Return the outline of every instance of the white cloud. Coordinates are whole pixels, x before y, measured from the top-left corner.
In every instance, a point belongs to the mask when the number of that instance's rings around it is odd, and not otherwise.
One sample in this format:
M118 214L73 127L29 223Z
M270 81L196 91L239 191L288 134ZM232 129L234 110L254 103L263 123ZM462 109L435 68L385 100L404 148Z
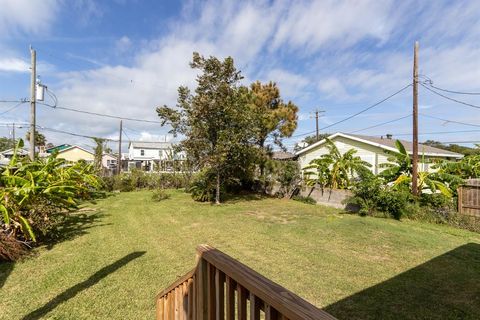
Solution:
M29 0L0 0L0 35L7 36L11 36L23 32L33 34L38 34L49 30L53 22L59 7L59 0L53 0L33 1Z
M267 73L267 81L271 80L277 83L280 89L281 95L288 98L292 99L306 93L304 91L305 87L309 84L309 80L305 77L301 75L297 74L281 69L274 69Z
M388 18L392 5L392 1L372 1L325 1L293 2L282 18L277 31L274 37L273 48L278 48L285 44L308 53L312 53L322 47L335 41L336 47L348 47L365 38L372 38L384 41L388 38L394 23Z
M115 45L116 49L122 53L123 53L131 48L132 44L132 43L131 39L127 36L122 36L122 37L118 39L115 43Z
M30 64L25 61L18 58L0 58L0 71L9 72L30 72Z

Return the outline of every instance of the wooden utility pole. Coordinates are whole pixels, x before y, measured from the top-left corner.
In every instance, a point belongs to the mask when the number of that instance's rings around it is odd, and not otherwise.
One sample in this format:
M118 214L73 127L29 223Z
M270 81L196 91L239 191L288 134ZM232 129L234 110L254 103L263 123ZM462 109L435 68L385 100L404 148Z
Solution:
M419 44L416 40L414 47L414 54L413 77L413 144L412 175L412 194L416 196L418 193L418 54Z
M121 155L122 137L122 120L120 120L119 138L118 154L117 165L117 174L120 174L121 172Z
M322 113L326 111L321 110L317 110L315 111L316 127L316 141L320 140L319 139L319 113Z
M30 135L30 145L29 156L32 161L35 159L35 139L36 117L36 52L30 45L31 61L31 96L30 100L31 108L31 112Z
M14 150L16 146L15 135L15 123L13 123L12 126L12 136L13 148Z

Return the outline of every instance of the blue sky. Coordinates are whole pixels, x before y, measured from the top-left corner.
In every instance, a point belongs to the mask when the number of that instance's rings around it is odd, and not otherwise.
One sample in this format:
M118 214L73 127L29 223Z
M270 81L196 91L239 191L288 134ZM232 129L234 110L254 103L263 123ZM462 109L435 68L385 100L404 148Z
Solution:
M319 124L322 128L351 115L395 92L411 82L413 42L420 41L420 74L431 79L436 86L455 90L480 92L480 1L273 1L132 1L0 0L0 99L13 100L29 97L29 44L37 50L38 69L41 79L58 98L58 105L120 116L157 120L155 107L162 104L174 105L178 85L194 86L195 72L188 65L193 51L220 57L232 56L245 77L245 85L255 80L278 82L284 99L294 101L300 108L298 128L294 138L285 141L289 148L303 137L298 135L315 130L312 111L318 108L326 111ZM118 138L118 121L38 106L38 124L43 127L109 138ZM328 128L328 132L351 132L411 114L412 93L410 88L386 102L350 120ZM420 87L420 113L436 117L480 125L480 109L470 108L439 97ZM419 116L421 140L460 141L480 140L480 132L434 133L477 129L472 127ZM126 139L145 140L163 139L168 130L157 125L125 121ZM392 133L399 138L410 139L411 117L358 133L377 135ZM0 124L28 122L29 107L26 103L4 114L14 103L0 103ZM87 147L94 144L90 140L44 130L47 139L54 143L77 143ZM446 94L480 106L480 96ZM11 130L0 125L0 135L8 136ZM26 129L17 128L18 135L23 136Z

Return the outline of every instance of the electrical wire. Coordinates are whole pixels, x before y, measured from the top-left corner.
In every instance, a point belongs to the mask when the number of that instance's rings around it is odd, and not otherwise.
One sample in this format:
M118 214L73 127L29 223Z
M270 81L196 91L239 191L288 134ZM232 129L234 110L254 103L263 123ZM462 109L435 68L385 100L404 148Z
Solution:
M470 103L465 102L449 97L430 88L422 83L419 84L431 92L437 95L449 100L460 104L478 109L480 109L480 106L475 105Z
M375 107L386 101L391 98L402 92L412 85L413 84L408 84L399 90L385 98L362 110L348 117L329 125L322 128L319 130L323 130L334 126L338 124L342 123L351 119Z
M480 127L480 125L478 124L469 123L453 120L446 119L438 117L425 114L421 113L418 114L424 117L435 119L451 123L454 123L463 125L476 127Z
M85 135L71 132L62 130L45 127L37 125L36 127L39 129L40 129L52 132L65 134L74 136L79 137L91 139L95 139L97 138L102 139L106 141L117 142L120 140L116 139L102 138L100 137Z
M8 109L7 110L0 113L0 116L5 114L15 109L21 105L27 102L25 101L21 101L12 107Z
M349 132L350 133L355 133L363 131L374 128L388 124L399 121L401 120L412 116L412 114L408 114L408 115L388 121L375 125L371 126L361 129Z
M110 118L122 120L139 122L146 123L162 124L162 122L158 121L143 119L134 118L117 116L108 114L105 114L94 112L82 110L70 107L54 106L48 104L42 103L36 103L42 105L49 107L53 109L58 109L65 110L78 113L82 113L92 115Z
M441 88L434 85L433 86L433 81L429 78L425 76L426 80L427 79L424 83L431 87L436 89L442 91L455 94L468 95L480 95L480 92L468 92L452 90Z

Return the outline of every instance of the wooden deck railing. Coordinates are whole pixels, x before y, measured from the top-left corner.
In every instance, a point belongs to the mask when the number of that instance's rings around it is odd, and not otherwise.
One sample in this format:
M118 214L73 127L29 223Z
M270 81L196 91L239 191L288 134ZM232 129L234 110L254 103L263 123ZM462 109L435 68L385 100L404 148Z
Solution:
M196 267L160 293L157 297L156 305L157 311L157 320L218 320L222 319L255 320L264 319L268 320L279 319L301 320L306 319L312 320L335 319L334 317L309 303L288 290L264 277L250 268L216 249L206 245L202 245L197 248L197 263Z

